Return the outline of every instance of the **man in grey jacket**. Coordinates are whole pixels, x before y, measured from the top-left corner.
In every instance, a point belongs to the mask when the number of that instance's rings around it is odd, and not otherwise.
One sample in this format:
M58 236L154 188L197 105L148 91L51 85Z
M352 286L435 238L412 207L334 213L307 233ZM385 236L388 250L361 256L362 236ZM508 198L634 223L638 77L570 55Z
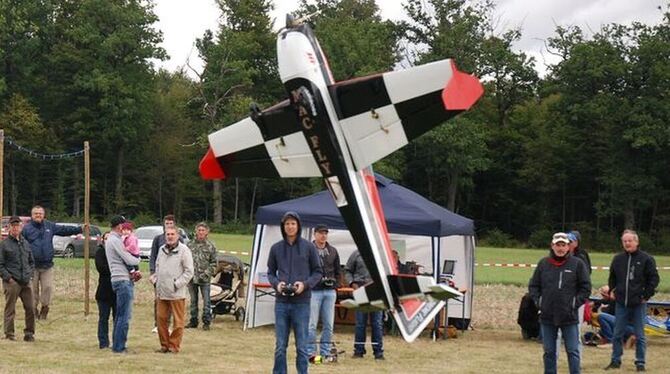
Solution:
M185 300L188 293L188 284L194 275L194 268L191 250L185 245L179 242L179 236L176 227L165 228L166 243L160 248L157 256L155 272L151 277L151 281L156 285L157 307L157 323L159 339L161 347L157 352L164 353L179 353L185 324ZM173 328L170 334L168 327L168 321L170 314L173 318Z
M127 337L132 311L132 306L134 295L134 288L133 283L130 278L130 274L127 266L139 265L139 259L126 250L123 244L121 229L121 225L127 220L122 216L114 216L110 223L112 230L105 244L105 251L110 270L112 287L116 295L116 314L114 322L112 351L116 353L127 353L126 346Z
M363 358L366 352L365 348L367 324L369 318L371 327L371 340L372 348L375 359L380 360L384 360L383 340L383 311L364 312L356 310L355 338L353 358ZM348 285L355 290L356 289L372 282L371 276L358 249L351 254L345 267L345 279Z
M14 333L14 320L16 302L19 297L23 304L25 315L24 341L34 342L35 324L35 314L31 281L33 275L34 261L30 245L21 234L22 222L18 216L12 216L9 220L8 237L0 243L0 274L2 278L5 297L4 322L4 328L5 338L9 340L15 340Z

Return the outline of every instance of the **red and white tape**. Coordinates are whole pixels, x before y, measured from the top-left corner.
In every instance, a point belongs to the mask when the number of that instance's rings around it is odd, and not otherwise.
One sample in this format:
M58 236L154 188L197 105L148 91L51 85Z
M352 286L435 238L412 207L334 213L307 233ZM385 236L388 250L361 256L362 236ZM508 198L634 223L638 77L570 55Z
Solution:
M217 252L220 252L226 254L240 255L247 256L250 254L247 252L229 251L221 250Z
M522 268L534 268L538 265L535 264L511 263L475 263L475 266L490 267L517 268L515 267ZM609 266L592 266L591 268L594 270L610 270ZM664 266L662 267L657 267L658 270L670 270L670 266Z

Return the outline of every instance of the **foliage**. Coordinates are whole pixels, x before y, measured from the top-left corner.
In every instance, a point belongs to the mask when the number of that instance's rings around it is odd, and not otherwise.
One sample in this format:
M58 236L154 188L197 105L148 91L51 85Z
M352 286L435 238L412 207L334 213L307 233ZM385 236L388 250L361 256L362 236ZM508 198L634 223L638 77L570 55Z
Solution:
M518 246L520 244L516 241L515 241L511 235L500 230L496 228L487 231L479 241L478 245L490 247L494 247L507 248Z
M521 240L543 248L552 230L578 228L588 249L618 250L620 230L630 227L640 231L644 247L661 253L670 253L670 173L666 172L670 159L670 17L667 6L656 24L606 24L589 35L577 27L559 25L547 42L548 52L559 58L543 78L534 69L535 61L515 47L525 30L518 28L501 30L492 0L405 0L406 22L383 21L377 2L370 0L303 0L296 11L300 16L317 12L309 18L337 81L452 57L460 70L476 74L484 83L485 95L473 109L433 130L375 164L374 169L446 207L475 220L486 241L503 244ZM221 23L195 40L198 52L205 62L204 71L154 71L151 60L165 58L151 0L0 0L0 125L17 143L47 154L79 150L86 139L92 144L91 213L98 218L120 213L149 220L174 212L180 222L218 221L222 230L248 233L257 206L306 195L324 188L321 179L234 179L215 184L200 180L196 164L206 150L206 135L248 116L251 102L266 107L286 98L278 76L270 0L217 0ZM33 203L45 204L53 216L81 218L83 204L82 159L43 162L5 146L5 212L25 214Z

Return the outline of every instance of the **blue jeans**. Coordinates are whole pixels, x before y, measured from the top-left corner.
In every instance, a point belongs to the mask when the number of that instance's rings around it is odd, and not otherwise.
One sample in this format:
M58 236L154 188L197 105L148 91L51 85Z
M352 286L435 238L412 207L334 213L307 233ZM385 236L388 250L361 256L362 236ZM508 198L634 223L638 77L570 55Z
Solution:
M312 290L311 294L310 311L308 345L308 352L310 356L316 355L317 337L317 326L320 319L322 326L322 332L320 342L320 356L329 356L332 338L334 319L334 312L337 295L335 289L328 289L326 290Z
M116 315L114 303L107 301L98 300L97 302L99 313L98 328L98 332L99 348L103 349L109 347L110 344L109 339L109 321L110 313L114 316Z
M576 374L580 373L579 333L579 328L577 323L564 326L557 326L549 324L541 323L541 327L544 352L543 356L544 366L544 373L549 374L557 373L557 340L558 330L560 329L562 334L568 359L569 371L572 374Z
M365 348L367 324L369 316L371 327L371 337L373 353L375 357L383 357L383 312L379 311L373 312L364 312L356 311L355 315L356 317L355 333L354 352L355 355L364 355L366 352Z
M307 349L308 329L310 310L310 304L306 303L287 303L275 302L275 331L276 341L273 374L287 374L287 364L286 353L289 339L290 329L293 327L297 354L296 359L296 369L299 374L304 374L308 373L308 357Z
M203 305L202 321L204 325L208 325L211 323L212 317L210 293L210 283L202 284L198 284L190 283L188 287L191 299L190 310L190 325L197 326L198 322L198 293L202 294Z
M134 294L134 287L132 282L128 280L112 282L112 287L116 295L116 314L114 318L113 339L112 351L117 353L122 352L126 349L126 344L128 332L132 311L132 306Z
M598 313L598 321L600 325L600 335L610 343L613 341L615 321L616 320L615 316L607 313ZM628 323L625 330L624 336L624 340L633 335L634 333L632 324Z
M626 331L626 327L630 322L633 326L633 331L637 339L636 344L635 365L645 365L646 339L644 331L644 327L646 318L646 302L636 306L630 306L626 307L623 303L616 302L615 313L615 322L613 340L613 349L611 361L615 363L621 363L621 357L623 353L623 339Z

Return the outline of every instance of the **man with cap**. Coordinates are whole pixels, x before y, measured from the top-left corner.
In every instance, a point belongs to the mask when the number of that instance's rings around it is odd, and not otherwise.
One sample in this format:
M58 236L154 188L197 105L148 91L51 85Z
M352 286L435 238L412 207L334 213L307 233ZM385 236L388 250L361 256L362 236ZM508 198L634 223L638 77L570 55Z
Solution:
M192 279L188 286L190 297L190 321L186 328L196 328L198 325L198 305L199 293L202 297L203 303L202 321L203 325L203 330L209 330L212 317L210 293L210 282L216 270L217 264L217 250L214 244L208 239L209 227L205 222L199 222L195 228L195 239L189 242L187 246L191 250L192 254L194 269L194 274Z
M309 336L309 349L310 362L318 362L317 357L317 342L320 347L319 353L321 360L329 360L334 321L334 312L337 295L336 289L340 282L341 276L341 268L339 254L335 247L331 246L327 241L329 232L328 227L324 224L318 224L314 230L314 239L313 243L317 249L323 272L323 276L321 282L312 289L310 305ZM321 320L322 328L321 339L317 341L317 327L319 320Z
M290 329L294 330L296 350L296 369L299 374L304 374L308 372L308 328L309 322L311 290L318 285L322 277L322 270L318 253L314 245L300 236L301 226L300 219L297 213L289 211L284 214L281 221L281 231L283 238L271 247L268 259L268 279L276 292L275 309L275 330L276 342L275 346L273 374L287 374L287 364L286 353L288 344Z
M558 331L562 333L568 358L569 370L571 374L580 372L579 334L578 321L578 309L589 298L591 291L590 278L584 262L571 255L568 246L569 242L568 235L562 232L554 233L552 238L550 255L540 260L529 283L529 294L540 311L540 321L544 350L543 360L545 373L557 373L557 346L556 342Z
M581 247L581 236L580 232L576 230L571 230L573 231L567 232L569 241L570 239L569 247L570 253L574 256L582 260L585 264L590 275L592 273L591 262L590 257L587 251Z
M4 328L5 338L9 340L15 340L14 331L14 323L16 300L20 298L24 307L25 315L24 341L34 342L35 324L35 311L33 303L33 294L31 284L34 266L34 258L29 244L21 234L22 222L18 216L12 216L9 220L8 237L0 243L0 274L2 278L5 298L4 319Z
M134 295L134 288L128 268L128 266L139 265L139 259L126 250L123 244L122 233L122 224L127 220L122 216L114 216L111 220L110 224L112 231L109 235L105 245L105 251L110 271L112 288L116 296L116 313L114 321L112 345L112 351L115 353L127 353L126 344L129 325L132 313L132 306Z
M53 236L68 236L82 233L82 226L77 226L59 225L45 219L46 217L45 210L42 206L36 205L31 209L31 220L22 228L22 236L29 242L35 261L35 266L32 286L34 294L33 298L35 309L41 303L40 313L35 312L37 319L46 319L48 314L52 295L54 274L53 269L54 264L53 261L54 254L53 241Z

